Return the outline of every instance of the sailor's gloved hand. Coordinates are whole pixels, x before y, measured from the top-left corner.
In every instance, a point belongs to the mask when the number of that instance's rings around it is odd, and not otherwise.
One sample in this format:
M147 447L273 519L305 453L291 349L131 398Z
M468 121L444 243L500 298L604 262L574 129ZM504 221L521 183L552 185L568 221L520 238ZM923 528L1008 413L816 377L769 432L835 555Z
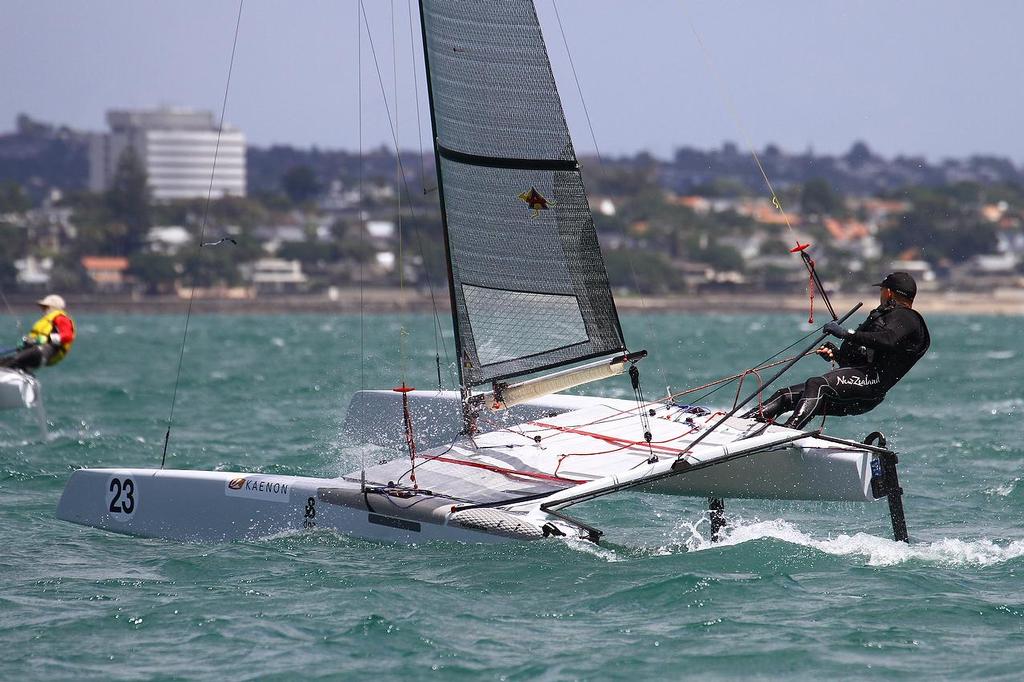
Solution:
M852 335L850 331L842 328L837 321L832 321L823 326L823 331L826 333L841 339L845 339Z
M827 361L831 362L835 360L839 350L837 346L831 342L826 342L816 350L817 354Z
M61 345L61 336L59 332L53 331L49 336L49 343L55 346Z

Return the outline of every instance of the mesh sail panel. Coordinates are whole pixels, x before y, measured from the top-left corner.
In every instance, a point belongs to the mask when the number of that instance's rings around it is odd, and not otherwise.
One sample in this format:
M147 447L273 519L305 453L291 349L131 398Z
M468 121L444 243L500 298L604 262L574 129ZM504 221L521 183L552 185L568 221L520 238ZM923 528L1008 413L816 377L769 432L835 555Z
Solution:
M424 25L446 226L450 250L457 331L463 355L463 378L469 386L519 375L623 350L624 344L594 225L532 1L422 0Z
M540 354L569 346L585 343L588 339L578 303L575 297L491 289L463 285L463 294L466 300L466 306L475 325L475 339L480 363L485 366ZM526 335L512 334L521 330L527 331Z

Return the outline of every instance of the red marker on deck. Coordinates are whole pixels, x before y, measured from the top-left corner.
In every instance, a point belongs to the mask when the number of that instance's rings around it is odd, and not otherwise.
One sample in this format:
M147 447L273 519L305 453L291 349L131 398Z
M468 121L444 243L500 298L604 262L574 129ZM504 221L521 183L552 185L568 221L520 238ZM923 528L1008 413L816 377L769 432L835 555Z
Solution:
M403 418L406 442L409 450L411 466L410 473L410 479L414 489L418 489L418 486L415 473L416 463L416 448L412 425L412 420L409 405L408 394L416 389L412 387L407 387L404 382L401 386L391 389L395 392L402 394L402 402Z

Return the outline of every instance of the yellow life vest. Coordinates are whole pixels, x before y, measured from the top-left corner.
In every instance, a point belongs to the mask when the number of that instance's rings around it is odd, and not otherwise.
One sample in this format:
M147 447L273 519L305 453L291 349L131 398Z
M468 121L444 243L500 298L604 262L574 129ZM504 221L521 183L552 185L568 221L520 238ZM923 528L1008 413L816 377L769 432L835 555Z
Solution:
M54 320L62 315L68 318L74 329L74 323L65 311L57 309L51 311L34 323L27 337L39 345L50 343L50 334L57 330ZM61 343L47 362L47 366L55 365L64 359L73 344L74 339L68 340L62 338Z

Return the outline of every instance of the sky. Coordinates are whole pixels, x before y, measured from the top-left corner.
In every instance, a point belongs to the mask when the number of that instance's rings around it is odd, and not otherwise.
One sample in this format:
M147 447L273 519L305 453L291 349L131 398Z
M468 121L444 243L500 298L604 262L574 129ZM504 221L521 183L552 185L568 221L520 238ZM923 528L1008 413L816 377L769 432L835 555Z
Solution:
M577 151L615 155L646 151L664 158L681 146L711 149L730 141L759 150L772 143L789 152L844 153L858 140L884 156L923 156L931 161L980 154L1002 156L1024 165L1024 91L1022 87L1024 3L1016 0L860 0L832 1L537 0L537 7ZM221 112L239 3L231 0L0 0L0 131L12 130L17 113L83 130L104 131L106 110L174 105ZM244 0L224 118L244 131L250 144L357 149L360 137L357 0ZM372 39L402 149L430 143L423 76L415 0L364 0ZM365 31L362 40L362 139L365 148L393 144ZM563 41L552 2L556 2L569 49ZM410 47L410 8L414 18L414 50ZM583 98L578 91L568 55L574 62Z

